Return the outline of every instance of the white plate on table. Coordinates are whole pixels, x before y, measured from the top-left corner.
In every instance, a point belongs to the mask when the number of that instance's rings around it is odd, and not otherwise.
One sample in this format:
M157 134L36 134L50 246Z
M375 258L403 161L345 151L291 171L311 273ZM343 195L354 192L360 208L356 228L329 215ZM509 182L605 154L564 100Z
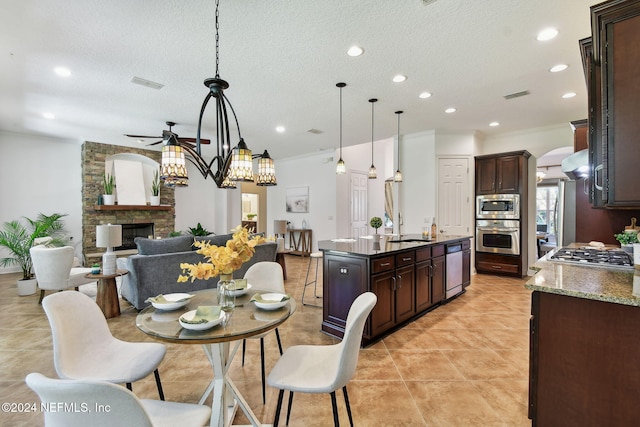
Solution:
M258 308L265 310L275 310L285 306L288 302L290 298L283 301L279 301L287 295L280 293L266 293L261 295L262 300L272 300L272 302L257 301L253 301Z
M242 289L232 290L228 290L230 296L240 296L246 294L252 287L252 285L247 283L246 287Z
M182 319L191 320L195 315L197 310L193 310L183 314L178 320L181 326L186 329L200 331L208 329L213 327L219 324L223 321L225 317L225 313L221 310L219 316L217 319L204 323L195 323L197 324L183 322Z
M163 296L167 302L165 303L151 302L152 306L157 309L164 310L175 310L184 306L188 304L193 295L185 293L173 293L169 294L163 294Z

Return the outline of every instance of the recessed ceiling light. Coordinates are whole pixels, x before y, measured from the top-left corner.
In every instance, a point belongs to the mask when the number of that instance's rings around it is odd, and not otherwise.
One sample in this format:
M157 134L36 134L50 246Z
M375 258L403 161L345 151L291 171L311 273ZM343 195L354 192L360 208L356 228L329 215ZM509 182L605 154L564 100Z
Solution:
M361 47L354 45L348 49L347 53L349 56L356 57L362 55L364 51Z
M554 28L546 28L539 32L537 36L537 40L540 41L546 41L550 40L554 38L558 35L558 30Z
M71 70L65 67L59 66L54 68L54 71L58 76L63 77L67 77L71 76Z
M403 82L408 78L404 75L399 74L393 77L393 82L400 83L398 82Z
M429 98L433 95L429 92L423 92L419 94L419 98L424 99Z
M572 92L569 92L562 95L562 98L566 99L571 98L576 96L576 93Z
M43 117L50 120L55 119L55 115L54 114L49 112L45 112L44 114L43 112Z
M500 125L500 123L496 121L492 122L488 125L491 127L495 127Z
M450 107L445 110L445 113L453 113L457 111L456 108Z
M550 68L549 71L553 73L563 71L567 69L568 67L568 65L564 64L559 64Z
M279 133L284 133L285 131L285 127L283 126L277 126L275 130Z

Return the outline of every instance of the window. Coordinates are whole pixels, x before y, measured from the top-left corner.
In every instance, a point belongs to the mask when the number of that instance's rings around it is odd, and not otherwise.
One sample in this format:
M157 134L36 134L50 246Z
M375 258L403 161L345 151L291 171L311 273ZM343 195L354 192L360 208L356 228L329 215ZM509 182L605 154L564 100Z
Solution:
M556 218L555 211L557 207L558 186L538 186L536 190L536 224L546 224L548 234L556 234L556 226L555 222Z

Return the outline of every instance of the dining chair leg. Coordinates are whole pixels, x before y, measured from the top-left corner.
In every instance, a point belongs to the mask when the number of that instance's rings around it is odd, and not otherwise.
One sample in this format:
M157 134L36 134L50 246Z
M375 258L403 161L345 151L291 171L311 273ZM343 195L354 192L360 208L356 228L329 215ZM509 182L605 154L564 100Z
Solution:
M41 305L42 303L42 301L45 295L45 291L43 290L41 290L40 296L38 304Z
M243 339L242 346L242 366L244 366L245 360L246 341L246 340L247 339Z
M273 427L277 427L278 425L281 409L284 392L284 389L280 389L279 392L278 398L276 411L274 419Z
M292 391L290 391L289 395L287 411L286 425L290 424L289 423L291 411L292 404L294 392Z
M158 369L155 369L154 372L155 379L159 395L160 399L160 400L164 401L165 399L161 382Z
M350 426L353 427L353 420L347 390L346 384L344 387L343 385L343 393L346 407L348 415Z
M264 343L264 338L261 337L260 340L261 363L261 374L262 388L263 406L266 402L266 397L265 376L265 364Z
M126 388L130 391L132 391L132 384L130 383L126 383Z
M281 356L283 353L283 351L280 337L279 333L278 328L275 328L275 332L279 349Z
M337 406L336 395L335 391L330 392L332 404L333 411L334 425L335 427L339 427L339 420Z

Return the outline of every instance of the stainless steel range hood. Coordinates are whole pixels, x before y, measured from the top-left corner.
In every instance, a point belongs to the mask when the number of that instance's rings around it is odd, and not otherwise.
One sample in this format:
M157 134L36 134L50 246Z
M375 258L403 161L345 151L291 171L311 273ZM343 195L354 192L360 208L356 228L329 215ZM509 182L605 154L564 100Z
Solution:
M562 160L561 165L561 169L570 179L575 180L586 178L589 172L589 165L588 150L584 148L583 150L576 152Z

